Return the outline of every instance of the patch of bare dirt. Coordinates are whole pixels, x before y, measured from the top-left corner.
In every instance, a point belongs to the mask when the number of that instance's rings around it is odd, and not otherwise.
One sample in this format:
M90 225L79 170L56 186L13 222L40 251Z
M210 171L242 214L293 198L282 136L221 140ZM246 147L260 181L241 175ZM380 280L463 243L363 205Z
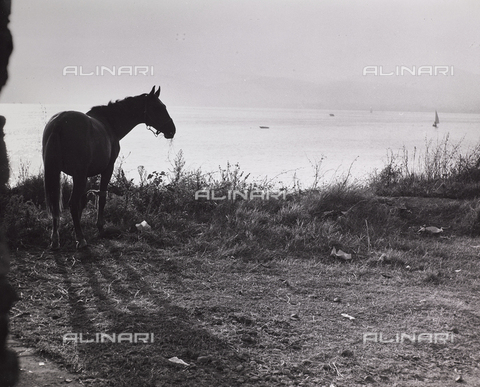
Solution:
M52 385L135 386L367 386L442 386L479 385L480 341L478 330L480 323L480 253L476 239L451 235L449 239L427 238L414 234L413 246L422 245L419 251L394 249L354 258L348 262L330 257L328 252L306 259L291 258L260 262L229 258L221 259L206 255L189 256L179 252L154 248L143 242L133 243L99 240L86 251L13 251L11 279L21 298L11 312L12 336L22 364L22 379L29 377L27 360L46 363L31 374L48 369L49 364L59 364L59 374L43 381ZM146 343L63 342L64 334L78 333L93 339L98 332L109 334L127 332L154 333L154 340ZM396 334L415 335L415 341L397 342ZM365 334L383 334L383 339L365 342ZM449 341L433 342L434 333L446 334ZM418 341L419 333L432 334L431 340ZM29 348L34 348L42 359L31 357Z
M85 385L79 382L76 375L65 370L60 367L54 362L44 356L38 354L34 348L30 348L23 346L18 340L9 340L9 348L15 351L19 357L20 367L20 374L19 383L15 386L20 387L46 386L55 387L63 386L80 387Z

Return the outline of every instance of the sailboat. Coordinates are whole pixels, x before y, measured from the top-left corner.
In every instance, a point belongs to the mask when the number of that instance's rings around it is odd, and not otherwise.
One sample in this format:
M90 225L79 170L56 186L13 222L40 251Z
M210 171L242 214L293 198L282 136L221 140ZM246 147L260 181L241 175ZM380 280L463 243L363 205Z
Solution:
M433 124L433 127L437 128L437 126L439 123L439 119L437 111L435 111L435 120Z

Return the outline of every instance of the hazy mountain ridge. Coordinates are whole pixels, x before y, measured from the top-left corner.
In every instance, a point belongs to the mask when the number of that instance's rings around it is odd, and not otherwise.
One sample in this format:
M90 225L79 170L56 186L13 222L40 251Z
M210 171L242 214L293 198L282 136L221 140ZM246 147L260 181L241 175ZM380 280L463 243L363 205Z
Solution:
M425 111L434 109L453 112L466 112L476 113L480 112L480 76L458 70L451 76L430 76L426 75L416 76L409 75L401 76L375 76L371 75L355 77L348 79L319 82L311 82L264 77L253 79L248 82L251 87L257 91L258 98L252 98L257 103L273 104L283 107L362 110L371 109L378 110Z
M60 103L55 97L58 88L62 88L67 98L61 103L68 102L95 105L147 91L155 84L162 86L162 101L171 106L249 107L268 108L308 108L358 110L418 111L429 111L434 110L464 113L480 113L480 76L456 68L453 75L416 75L391 76L357 75L335 79L326 77L323 81L309 81L290 78L250 74L246 75L227 71L219 72L212 69L201 76L194 71L167 73L158 72L155 76L141 77L114 76L94 77L66 77L61 87L57 82L46 83L47 88L41 100L29 95L15 96L3 99L3 102L44 103ZM101 82L101 90L92 94L92 90ZM393 71L387 68L385 72Z

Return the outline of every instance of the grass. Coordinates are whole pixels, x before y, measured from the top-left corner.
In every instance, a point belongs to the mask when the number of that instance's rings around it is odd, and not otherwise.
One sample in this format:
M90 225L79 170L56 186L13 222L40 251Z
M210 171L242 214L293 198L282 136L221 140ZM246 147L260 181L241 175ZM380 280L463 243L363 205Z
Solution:
M108 237L98 238L95 225L95 203L88 203L82 220L90 248L76 252L69 211L63 211L60 252L47 251L50 222L43 199L41 176L28 176L2 196L0 205L5 215L4 227L13 253L11 277L23 297L13 309L12 334L76 372L80 381L98 386L251 385L353 386L371 384L413 386L450 386L460 374L472 386L479 381L480 343L477 336L480 281L478 253L479 205L474 194L477 148L465 156L446 139L434 149L430 144L424 157L403 155L392 156L383 170L366 184L359 185L346 178L325 185L316 179L312 188L270 186L268 180L256 182L237 165L228 165L215 173L185 170L181 153L170 172L149 172L139 168L139 183L135 183L118 168L110 186L106 212ZM86 345L62 342L62 334L73 332L132 332L155 332L155 343L136 346L125 344ZM362 343L364 333L379 332L390 338L399 333L445 332L455 336L453 343L406 343L402 344ZM213 189L219 197L231 190L286 191L285 199L255 200L195 200L196 190ZM440 236L430 236L417 232L423 224L446 228ZM353 255L351 261L331 256L333 246ZM153 229L141 233L134 225L146 219ZM167 360L175 355L190 364L186 367L175 365ZM66 178L63 183L63 196L67 199L72 186Z
M139 168L139 184L127 178L121 168L117 169L109 188L109 200L106 211L107 227L120 238L140 238L159 246L179 247L190 253L216 253L219 257L230 256L259 260L292 255L307 256L313 253L326 253L334 246L357 254L388 247L397 243L398 238L425 223L434 222L443 227L451 227L463 235L470 235L478 231L477 218L478 207L474 200L463 202L442 202L442 198L474 199L475 188L478 184L474 178L478 148L468 157L460 154L457 145L450 149L448 138L434 150L427 148L421 169L413 169L405 151L401 159L392 156L383 170L365 185L350 183L348 178L322 185L316 180L313 188L304 189L272 186L268 181L252 182L238 165L220 168L217 174L185 170L183 157L180 152L170 172L148 172ZM42 175L29 177L24 173L20 184L12 188L1 198L5 212L5 231L12 247L47 246L48 240L49 218L45 210ZM227 196L229 192L259 192L286 193L266 200L256 199L219 200L195 199L195 192L207 188L215 193L215 197ZM95 239L95 203L89 202L83 216L85 231L89 239ZM63 222L61 240L70 248L73 242L71 217L66 209L63 213ZM439 198L412 212L406 205L406 197L430 197ZM63 184L64 208L68 209L68 199L72 184L65 178ZM144 220L153 227L150 232L138 234L135 225ZM91 178L90 185L95 187L99 182Z
M396 154L390 151L387 163L380 173L373 176L370 186L376 194L387 196L410 196L439 197L461 199L472 199L478 196L480 185L480 144L465 152L461 152L461 142L452 144L447 134L443 139L435 143L431 140L425 142L424 152L420 152L415 148L412 155L405 148Z

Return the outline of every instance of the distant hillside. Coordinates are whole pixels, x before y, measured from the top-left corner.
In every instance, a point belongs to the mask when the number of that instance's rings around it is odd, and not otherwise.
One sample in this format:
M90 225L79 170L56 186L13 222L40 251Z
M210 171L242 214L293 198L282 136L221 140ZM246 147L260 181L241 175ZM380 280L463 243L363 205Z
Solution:
M192 70L186 72L182 70L169 74L162 74L160 70L154 77L136 78L123 77L120 83L117 77L101 77L102 88L98 86L99 79L94 77L70 77L65 87L70 103L92 105L105 103L111 100L147 91L155 84L162 85L162 99L169 106L255 107L264 108L305 108L367 110L371 107L375 110L412 111L431 111L435 109L450 112L480 112L480 76L454 68L454 75L388 76L360 75L334 79L327 76L322 80L309 81L267 76L236 74L227 69L222 72L212 70L201 75ZM40 100L36 96L24 95L15 95L15 89L9 89L13 94L8 98L4 98L3 102L13 101L27 103L66 103L56 99L58 84L53 81L54 77L50 74L50 83L46 73L45 78L47 86Z
M376 110L426 111L435 109L453 112L475 112L480 113L480 76L456 70L453 76L430 76L426 75L418 76L407 75L403 76L376 76L370 75L335 81L326 81L322 83L306 82L265 77L248 80L243 87L245 95L249 97L248 102L261 106L270 107L298 107L332 109L349 109L362 110L372 108Z

